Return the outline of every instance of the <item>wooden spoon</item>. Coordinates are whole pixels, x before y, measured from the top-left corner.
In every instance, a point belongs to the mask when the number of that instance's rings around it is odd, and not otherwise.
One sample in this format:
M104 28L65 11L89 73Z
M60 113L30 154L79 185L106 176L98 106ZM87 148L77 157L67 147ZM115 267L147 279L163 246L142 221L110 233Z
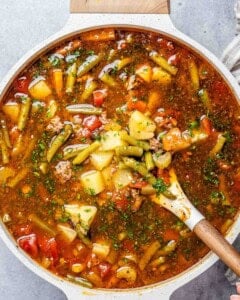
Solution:
M239 276L240 276L240 255L233 247L205 218L191 203L186 196L183 191L177 179L174 169L170 169L170 186L168 189L172 194L176 196L176 199L174 200L167 198L164 194L154 195L151 197L152 201L156 203L169 210L188 226L219 258Z

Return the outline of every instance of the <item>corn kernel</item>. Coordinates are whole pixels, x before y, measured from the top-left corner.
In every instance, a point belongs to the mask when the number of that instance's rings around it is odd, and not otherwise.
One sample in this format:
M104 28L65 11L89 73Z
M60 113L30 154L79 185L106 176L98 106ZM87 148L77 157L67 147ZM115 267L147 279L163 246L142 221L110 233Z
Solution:
M73 264L71 268L72 272L77 273L79 273L83 271L84 267L84 265L80 263L77 263Z

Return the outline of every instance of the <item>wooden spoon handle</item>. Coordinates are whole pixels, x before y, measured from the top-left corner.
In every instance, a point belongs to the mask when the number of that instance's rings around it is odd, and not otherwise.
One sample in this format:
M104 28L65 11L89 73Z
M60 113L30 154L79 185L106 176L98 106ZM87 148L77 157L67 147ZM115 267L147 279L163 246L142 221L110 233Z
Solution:
M196 224L193 230L198 237L215 253L219 256L219 258L239 276L240 276L240 254L234 249L232 245L228 243L220 233L206 220L205 219L200 221L200 222Z
M73 13L140 13L151 14L149 13L158 14L169 14L169 0L149 0L151 1L143 0L132 1L130 0L70 0L70 12Z

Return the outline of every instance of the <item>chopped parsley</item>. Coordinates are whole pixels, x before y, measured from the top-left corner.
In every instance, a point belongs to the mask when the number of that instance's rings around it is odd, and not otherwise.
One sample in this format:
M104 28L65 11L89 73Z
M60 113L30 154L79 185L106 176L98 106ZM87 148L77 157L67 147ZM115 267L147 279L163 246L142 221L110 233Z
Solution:
M205 181L214 185L218 185L219 184L219 180L217 174L216 175L216 170L217 164L216 166L216 161L210 158L208 158L204 166L203 171L204 175L204 179Z
M59 57L60 56L58 56L54 54L52 55L48 58L48 60L51 64L51 65L55 67L59 66L61 61Z
M166 190L167 192L167 186L161 178L158 178L154 184L152 185L155 190L156 190L157 194L164 193Z
M50 177L46 177L44 181L44 184L47 190L50 194L54 193L55 189L55 184L54 180Z
M226 142L231 143L232 141L232 137L230 132L228 131L226 131L223 135L224 138L225 136Z

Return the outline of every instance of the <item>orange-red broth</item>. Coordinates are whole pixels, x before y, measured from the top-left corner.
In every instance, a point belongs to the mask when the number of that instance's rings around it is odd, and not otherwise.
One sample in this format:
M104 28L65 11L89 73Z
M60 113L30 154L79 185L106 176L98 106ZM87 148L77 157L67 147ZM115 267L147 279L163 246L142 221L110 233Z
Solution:
M188 49L158 34L125 30L105 29L80 35L52 50L26 69L14 82L7 93L1 106L1 174L0 205L1 217L18 243L32 258L55 274L88 286L110 288L128 288L148 285L176 275L194 264L208 252L207 247L172 214L151 201L151 196L141 194L149 179L125 164L126 158L134 159L135 163L146 167L146 151L149 158L156 157L148 172L158 181L149 188L158 193L166 190L169 185L169 171L173 166L180 183L190 200L215 227L225 233L231 224L239 206L240 177L239 164L240 132L240 113L236 99L223 79L208 62ZM90 154L80 163L73 163L76 156L66 159L63 153L68 145L102 143L106 138L106 132L110 131L118 134L124 130L138 140L148 131L148 124L133 134L129 128L130 117L137 112L142 116L147 115L155 127L148 138L144 137L145 147L151 147L148 151L143 150L142 155L119 155L115 142L110 140L107 150L112 156L102 169ZM66 106L87 103L100 109L100 114L69 113ZM96 177L93 188L86 187L81 179L83 174L93 169L100 177L103 186L99 189ZM88 58L92 59L94 55L102 57L93 67L79 75L74 73ZM47 154L57 135L61 143L52 158L47 161ZM82 206L87 210L95 208L92 217L85 224L79 212ZM162 164L155 161L168 151L171 160ZM192 142L196 132L205 134L205 138L197 142ZM65 139L61 136L67 123L71 134ZM223 145L216 146L220 134L223 138ZM46 88L38 86L36 91L36 82L44 83ZM71 215L69 206L78 211ZM107 80L102 78L102 74L108 74ZM152 57L157 54L161 62ZM85 92L94 82L92 90ZM5 132L9 133L9 142ZM134 146L125 142L125 146ZM115 175L120 172L120 179Z

